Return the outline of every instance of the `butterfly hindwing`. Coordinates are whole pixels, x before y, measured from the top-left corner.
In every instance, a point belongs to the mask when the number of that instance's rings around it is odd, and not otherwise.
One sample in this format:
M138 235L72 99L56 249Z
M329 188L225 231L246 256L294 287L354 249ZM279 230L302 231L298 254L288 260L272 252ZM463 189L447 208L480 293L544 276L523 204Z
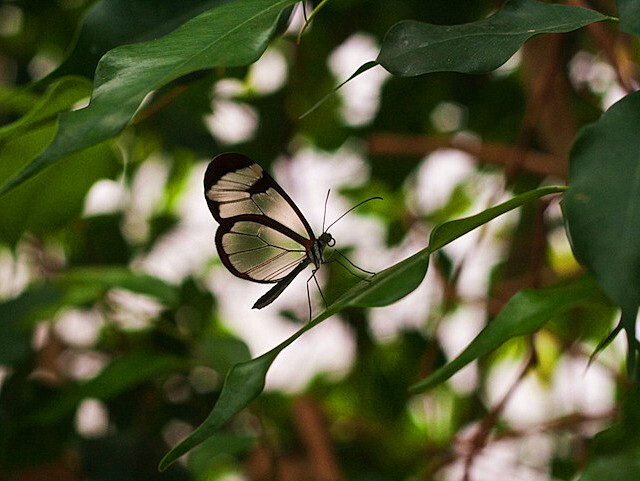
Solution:
M237 220L222 223L216 233L216 245L221 259L225 266L236 276L261 283L272 283L280 281L299 265L307 260L307 252L304 246L272 226L249 220Z

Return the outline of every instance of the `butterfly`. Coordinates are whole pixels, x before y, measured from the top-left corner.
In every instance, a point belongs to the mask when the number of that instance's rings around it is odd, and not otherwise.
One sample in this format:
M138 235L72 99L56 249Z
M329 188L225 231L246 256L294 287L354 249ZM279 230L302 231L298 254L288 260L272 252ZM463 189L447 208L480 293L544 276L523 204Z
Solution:
M324 228L320 236L316 237L311 227L297 206L285 191L261 166L242 154L236 153L224 153L217 156L209 163L204 176L204 193L209 210L216 221L220 224L216 232L215 243L221 262L234 276L258 283L275 284L272 288L256 301L252 308L261 309L272 303L306 267L313 265L312 278L323 263L328 262L324 257L325 248L335 246L335 240ZM361 202L334 221L329 227L349 212L363 203Z

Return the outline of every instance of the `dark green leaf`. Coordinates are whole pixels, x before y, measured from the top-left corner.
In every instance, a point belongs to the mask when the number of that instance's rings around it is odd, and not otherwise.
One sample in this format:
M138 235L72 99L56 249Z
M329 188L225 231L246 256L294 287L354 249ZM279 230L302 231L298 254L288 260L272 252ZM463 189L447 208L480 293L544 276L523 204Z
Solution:
M100 144L63 160L56 169L46 176L38 176L33 181L19 187L0 198L0 240L12 244L18 241L25 231L42 234L60 227L81 213L85 197L88 191L97 180L105 178L113 178L120 170L120 165L110 145ZM53 125L31 130L16 138L6 141L0 154L0 163L5 165L17 159L31 159L52 139L55 129Z
M485 19L467 24L451 26L435 25L413 21L399 22L388 31L383 42L377 61L392 74L400 76L414 76L432 72L449 71L468 73L482 73L492 71L504 63L531 37L545 33L560 33L572 31L591 23L605 20L609 18L597 12L583 8L538 2L533 0L510 0L495 14Z
M121 45L149 40L166 34L191 18L226 0L182 0L178 2L171 0L100 0L93 5L84 18L80 29L76 34L70 54L64 61L48 78L71 74L83 75L91 79L99 59L109 50Z
M96 181L102 178L112 178L120 171L120 165L110 145L101 144L73 155L60 162L57 169L50 171L47 176L39 176L27 184L23 184L0 199L0 240L12 244L18 241L25 231L41 234L60 227L81 213L86 193ZM52 121L45 126L28 130L23 134L5 141L0 152L0 172L15 165L17 160L24 162L34 158L52 138L56 130Z
M625 97L607 110L598 121L582 129L570 153L569 187L563 202L563 207L569 235L576 258L593 272L605 291L622 310L622 324L627 333L629 347L627 365L630 376L634 376L636 364L635 321L640 299L640 146L636 140L640 125L640 93L636 92Z
M640 92L636 92L622 99L605 112L597 122L582 129L570 153L569 187L562 202L568 230L576 258L594 272L604 289L619 306L638 305L640 300L640 144L636 141L640 126Z
M599 432L591 441L589 446L590 454L583 473L578 481L597 481L605 479L615 481L629 481L636 480L640 471L640 418L638 408L640 400L638 385L631 385L623 394L621 406L613 423L603 431Z
M162 472L181 456L196 446L208 439L226 423L230 418L241 410L262 392L267 371L280 349L277 348L249 362L238 364L231 369L227 376L221 393L212 411L202 424L184 440L168 452L160 462L159 468Z
M251 360L251 355L248 347L242 340L226 335L216 335L212 334L205 337L198 343L198 357L207 365L219 373L226 373L236 364Z
M19 114L25 114L35 106L39 102L40 98L36 93L22 87L3 85L0 88L0 107L4 113L9 112Z
M265 50L283 9L293 4L295 0L238 0L210 10L187 22L166 36L147 42L122 46L108 52L97 66L91 103L86 108L61 114L57 135L48 148L0 188L1 195L18 186L50 165L71 154L97 144L116 135L124 129L147 94L188 73L219 66L242 66L256 61Z
M579 481L600 481L605 479L608 481L636 481L640 472L640 446L630 446L620 452L609 454L605 456L597 456L588 464Z
M588 276L584 276L576 281L566 284L543 289L525 289L513 296L498 315L484 328L459 356L421 381L411 386L410 391L415 393L427 390L445 381L471 362L491 352L511 338L533 333L540 329L549 319L577 306L595 303L608 304L607 298L601 291L594 279Z
M0 239L13 245L27 229L39 233L61 226L81 211L85 194L97 179L114 176L120 169L114 153L109 146L102 144L63 161L57 170L44 177L40 176L28 185L24 185L0 199ZM55 134L55 117L58 112L68 109L90 93L90 82L80 78L71 77L59 80L21 120L0 128L0 179L8 179L31 161L48 145Z

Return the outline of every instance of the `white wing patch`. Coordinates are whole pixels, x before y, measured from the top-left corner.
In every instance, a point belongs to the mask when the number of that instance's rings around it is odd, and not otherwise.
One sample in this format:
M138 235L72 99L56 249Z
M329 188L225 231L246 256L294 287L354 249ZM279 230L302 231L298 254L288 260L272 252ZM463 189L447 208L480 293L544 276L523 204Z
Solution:
M263 175L263 169L255 163L250 166L226 174L211 187L206 194L207 198L218 203L220 217L225 219L244 214L264 215L273 219L308 239L309 237L307 230L297 214L283 197L274 188L269 188L264 192L260 192L250 195L248 191Z

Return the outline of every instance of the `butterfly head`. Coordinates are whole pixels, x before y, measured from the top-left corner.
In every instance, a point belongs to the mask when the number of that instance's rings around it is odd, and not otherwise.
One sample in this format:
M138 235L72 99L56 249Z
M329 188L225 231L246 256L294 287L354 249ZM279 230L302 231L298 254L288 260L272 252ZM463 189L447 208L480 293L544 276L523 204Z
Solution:
M334 246L336 241L335 240L330 233L326 232L324 232L319 236L318 241L318 243L321 244L322 248L326 247L324 246L332 247Z
M331 247L335 245L335 239L327 232L323 232L317 239L313 245L309 255L310 260L313 262L316 268L319 268L321 264L325 262L323 255L324 250L327 246Z

